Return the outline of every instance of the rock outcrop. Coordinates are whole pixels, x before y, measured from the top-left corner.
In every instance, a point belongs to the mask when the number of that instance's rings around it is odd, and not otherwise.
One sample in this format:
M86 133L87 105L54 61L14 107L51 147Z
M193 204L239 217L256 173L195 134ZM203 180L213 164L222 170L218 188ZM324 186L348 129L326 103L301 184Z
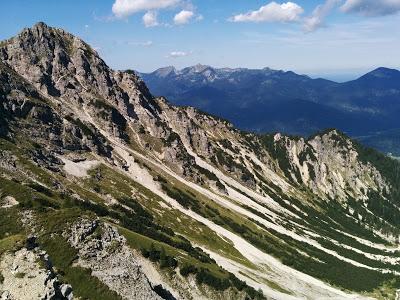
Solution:
M78 260L76 264L92 271L92 275L96 277L124 299L136 299L140 300L155 299L162 299L155 291L149 280L142 270L141 266L132 250L127 246L125 238L119 234L116 228L98 220L93 221L85 219L81 219L70 227L65 234L70 244L78 250Z
M19 250L14 253L8 253L0 260L0 269L3 280L0 284L0 299L9 300L29 300L33 299L42 300L73 300L73 291L71 286L59 281L56 274L53 269L50 259L46 252L37 247L35 243L35 238L31 237L27 242L27 247Z
M298 139L293 139L278 134L274 136L274 140L275 148L284 153L288 162L286 172L290 173L289 178L301 184L305 184L316 193L323 197L328 197L332 199L339 199L344 201L349 195L355 199L364 200L368 199L368 192L372 190L382 193L387 192L389 188L388 184L376 168L370 164L363 162L359 159L359 155L353 143L342 134L335 130L332 130L325 133L317 135L307 140L302 138Z

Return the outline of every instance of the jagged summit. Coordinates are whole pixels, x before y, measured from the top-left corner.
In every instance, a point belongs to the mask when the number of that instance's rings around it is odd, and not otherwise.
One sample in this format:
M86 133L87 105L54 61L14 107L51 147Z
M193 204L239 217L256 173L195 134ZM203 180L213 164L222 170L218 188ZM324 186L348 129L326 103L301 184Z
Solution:
M114 103L126 101L129 92L118 86L117 81L124 80L129 81L129 89L137 91L142 95L141 101L148 101L150 106L154 105L152 97L147 88L136 75L112 70L108 67L95 50L79 38L61 29L53 28L41 22L30 28L25 29L15 37L8 40L0 49L0 59L20 73L23 77L31 82L40 90L51 96L79 100L83 94L95 94Z
M31 27L30 28L26 28L23 30L39 31L43 32L46 31L48 32L53 31L55 30L64 32L64 30L60 28L57 28L48 26L45 22L41 21L40 21L36 23Z
M82 40L61 28L52 27L43 22L38 22L31 27L25 28L18 34L13 38L20 41L22 46L28 47L31 46L41 46L42 50L45 47L49 47L48 51L49 50L55 50L52 48L63 48L66 52L71 52L77 49L73 49L74 42L79 44L75 46L85 45L94 55L96 51L93 49Z
M327 129L317 132L309 136L308 139L311 139L317 136L321 137L327 135L333 136L336 138L337 138L341 137L346 139L350 139L350 137L343 132L335 128L327 128Z
M190 67L188 68L190 69L194 72L201 73L208 69L214 69L211 66L199 64L194 65L196 66Z
M165 77L167 76L176 74L177 71L175 67L173 66L169 66L167 67L161 68L155 71L154 71L157 75L161 77Z
M31 28L33 29L42 28L40 29L45 29L47 30L51 28L46 24L46 23L42 21L38 21L38 22L34 24Z
M100 71L106 78L107 66L100 58L95 51L80 39L62 30L47 26L44 22L36 23L32 28L26 28L15 37L8 40L6 44L2 47L0 54L0 58L6 63L17 70L27 71L22 73L24 77L28 78L41 89L45 89L54 96L58 96L62 94L61 88L69 84L75 88L83 89L82 83L86 81L90 87L94 82L96 76L89 67L96 65ZM71 77L84 77L74 79Z

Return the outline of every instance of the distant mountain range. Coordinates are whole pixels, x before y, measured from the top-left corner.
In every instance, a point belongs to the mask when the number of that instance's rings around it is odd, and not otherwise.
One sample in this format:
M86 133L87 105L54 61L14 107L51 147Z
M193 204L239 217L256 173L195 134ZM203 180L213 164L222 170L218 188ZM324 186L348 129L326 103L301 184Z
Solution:
M315 79L289 71L274 70L267 68L262 69L230 68L215 68L203 65L197 65L180 70L170 67L162 68L148 74L139 73L154 95L165 95L175 105L194 106L207 112L229 120L240 129L257 132L284 132L290 134L307 136L315 131L333 127L339 129L384 152L390 152L400 155L399 141L400 137L400 71L386 68L379 68L355 80L343 83L338 83L323 79Z

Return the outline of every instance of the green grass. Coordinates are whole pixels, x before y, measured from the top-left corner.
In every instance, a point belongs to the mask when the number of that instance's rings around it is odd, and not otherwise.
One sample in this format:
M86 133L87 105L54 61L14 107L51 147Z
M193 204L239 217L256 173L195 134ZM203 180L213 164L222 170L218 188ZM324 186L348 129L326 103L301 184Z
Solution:
M89 188L89 190L93 190L99 193L104 195L108 194L113 196L115 198L126 197L130 197L132 193L132 186L130 180L125 176L116 172L107 166L103 164L93 169L88 172L89 178L84 180L85 186Z
M10 236L22 233L23 231L22 223L21 223L19 214L18 213L18 209L14 207L15 208L4 209L0 209L0 240L1 240Z
M171 247L168 245L151 239L130 231L120 227L119 228L120 233L124 235L127 239L128 244L133 248L143 252L144 248L147 251L154 251L153 249L164 251L166 255L175 258L178 262L181 274L185 277L190 274L194 275L198 284L200 285L204 284L218 291L223 291L229 288L236 288L235 292L244 290L250 299L264 299L262 294L249 287L243 282L239 280L232 274L224 270L214 263L205 263L195 259L178 249ZM183 274L183 270L191 270Z
M23 247L24 243L25 237L24 235L16 234L18 235L14 235L1 239L0 242L0 257L5 253L9 251L15 251Z
M15 277L19 279L23 279L26 275L26 273L20 272L19 272L15 274Z
M91 271L80 267L74 267L69 269L69 270L65 277L71 284L74 288L74 293L84 299L109 300L113 300L122 299L118 294L112 291L104 284L100 280L93 276L91 276Z
M20 183L7 179L0 177L0 197L11 196L15 198L18 202L23 203L29 199L33 198L33 192L30 188L25 186Z
M85 185L89 191L96 185L101 186L101 193L112 195L116 199L123 197L131 197L132 190L137 191L137 201L145 208L152 213L156 223L170 228L174 231L201 245L203 245L207 248L254 269L254 266L237 251L233 245L224 240L206 226L201 223L196 221L177 210L173 209L167 209L159 203L165 203L163 199L156 195L146 188L135 182L126 176L115 171L102 164L97 170L95 169L90 171L91 177L85 181ZM156 177L156 174L161 174L179 191L183 189L186 190L185 195L199 198L204 204L208 203L216 209L218 208L213 201L204 202L204 196L184 185L150 164L146 164L150 172ZM101 174L101 180L95 180L95 174ZM138 160L138 163L144 163Z
M31 181L25 182L18 182L3 178L0 177L0 197L11 196L15 198L19 203L21 207L28 208L37 208L35 209L46 207L59 208L61 204L59 197L51 192L45 187Z
M157 249L164 248L167 255L173 256L178 259L180 263L188 263L192 264L209 269L213 273L218 276L226 276L226 273L224 272L215 264L204 263L194 258L189 255L184 251L170 246L170 245L157 241L147 237L128 230L122 227L118 227L119 231L127 240L129 246L137 250L146 249L150 249L153 244Z

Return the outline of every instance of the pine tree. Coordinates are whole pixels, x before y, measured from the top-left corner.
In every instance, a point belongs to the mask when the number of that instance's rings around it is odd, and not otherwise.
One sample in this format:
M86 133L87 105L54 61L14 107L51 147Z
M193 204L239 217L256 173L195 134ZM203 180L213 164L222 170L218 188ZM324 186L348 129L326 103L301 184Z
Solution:
M168 267L168 256L167 258L166 253L164 247L162 247L160 251L160 267L163 268Z

